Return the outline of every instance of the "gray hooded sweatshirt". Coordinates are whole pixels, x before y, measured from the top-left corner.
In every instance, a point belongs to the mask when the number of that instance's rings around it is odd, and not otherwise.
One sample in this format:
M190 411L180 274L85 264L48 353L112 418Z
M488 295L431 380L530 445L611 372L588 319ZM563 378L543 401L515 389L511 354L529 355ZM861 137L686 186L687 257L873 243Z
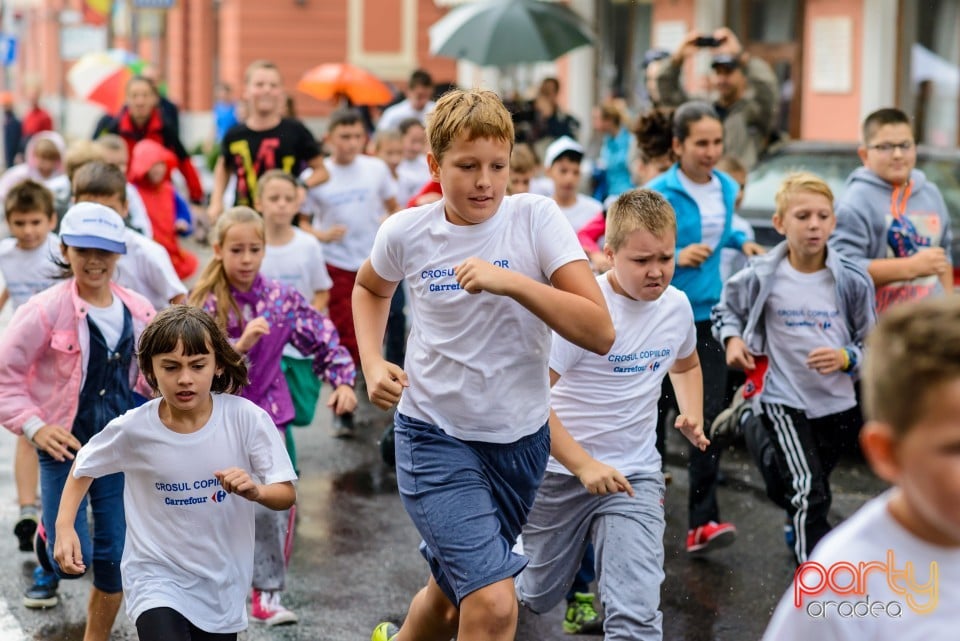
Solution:
M924 247L943 247L951 264L951 232L948 211L941 193L935 185L928 181L921 171L913 169L909 186L894 186L864 166L851 173L847 180L845 192L836 205L837 227L830 240L831 246L866 269L872 260L909 256ZM943 293L942 284L936 275L895 282L877 288L877 311L882 312L894 303Z

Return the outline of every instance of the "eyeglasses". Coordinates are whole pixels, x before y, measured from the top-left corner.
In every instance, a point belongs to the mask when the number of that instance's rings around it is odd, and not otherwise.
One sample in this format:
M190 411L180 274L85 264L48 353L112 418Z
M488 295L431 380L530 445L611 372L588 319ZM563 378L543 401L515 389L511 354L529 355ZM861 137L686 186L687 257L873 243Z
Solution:
M872 149L877 151L882 154L890 154L895 150L899 150L904 153L911 151L915 146L911 140L899 143L881 143L872 145L868 145L868 149Z

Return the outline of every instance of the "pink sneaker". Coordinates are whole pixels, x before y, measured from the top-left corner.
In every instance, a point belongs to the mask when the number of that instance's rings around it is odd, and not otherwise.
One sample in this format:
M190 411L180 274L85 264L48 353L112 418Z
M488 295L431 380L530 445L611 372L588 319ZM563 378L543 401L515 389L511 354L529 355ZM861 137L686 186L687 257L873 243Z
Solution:
M730 523L717 523L712 521L688 531L686 549L687 553L704 553L710 550L725 547L733 543L736 537L736 527Z
M297 623L298 616L280 604L280 591L262 591L253 589L251 598L252 606L251 614L254 620L268 626L272 626Z

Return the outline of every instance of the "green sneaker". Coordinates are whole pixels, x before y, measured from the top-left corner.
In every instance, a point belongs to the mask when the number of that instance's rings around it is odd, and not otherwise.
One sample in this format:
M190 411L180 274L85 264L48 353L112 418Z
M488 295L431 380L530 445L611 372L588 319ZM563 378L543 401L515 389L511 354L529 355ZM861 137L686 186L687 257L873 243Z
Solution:
M388 622L382 622L376 627L371 636L371 641L391 641L396 638L399 632L399 628L395 624Z
M573 601L568 602L563 627L565 634L603 634L603 621L594 607L594 594L576 592Z

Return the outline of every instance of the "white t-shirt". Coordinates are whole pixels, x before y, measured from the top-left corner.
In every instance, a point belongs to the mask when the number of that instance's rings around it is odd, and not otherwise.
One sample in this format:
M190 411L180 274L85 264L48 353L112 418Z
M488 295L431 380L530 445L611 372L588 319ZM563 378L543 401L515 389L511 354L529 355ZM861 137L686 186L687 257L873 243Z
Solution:
M432 179L425 154L420 156L411 160L404 159L397 165L397 201L400 208L406 208L409 201Z
M416 110L412 106L408 98L386 109L382 114L380 119L377 124L376 131L393 130L398 130L402 121L412 117L417 118L420 122L425 124L426 115L434 109L435 105L435 101L428 101L422 110Z
M113 295L111 305L102 308L87 304L88 315L97 326L109 350L115 350L122 334L124 321L124 306L119 296Z
M792 582L777 607L764 636L764 641L900 641L928 639L957 639L958 607L960 600L960 548L940 547L921 540L907 530L890 514L888 506L895 490L891 490L868 502L850 518L830 532L816 547L808 563L820 563L822 571L811 565L801 577L802 585L814 586L832 569L838 569L833 583L825 582L823 593L812 595ZM849 588L856 571L866 563L872 564L866 575L863 593L845 593L833 587ZM937 580L931 586L931 569L934 563L937 569ZM908 564L912 564L912 581L903 575ZM891 583L899 586L903 593L892 590ZM933 601L931 588L935 588L937 602ZM932 611L921 613L928 606L934 606ZM801 605L796 607L795 598L799 596ZM889 572L901 573L890 578ZM925 590L915 588L919 583Z
M586 195L578 193L574 204L566 207L560 206L561 211L573 227L574 231L578 231L588 222L592 220L603 211L603 204L595 199Z
M55 284L60 271L53 259L62 260L59 238L51 232L44 243L32 250L24 250L17 247L16 238L7 238L0 240L0 269L14 310L35 294Z
M827 268L813 273L801 273L791 266L788 260L784 260L777 266L773 288L764 306L764 318L769 366L761 394L761 402L777 403L804 410L809 418L817 418L847 410L855 406L856 402L852 377L842 371L823 375L805 365L808 355L814 349L822 347L840 348L850 343L851 335L837 304L835 279Z
M547 366L551 335L548 326L511 298L484 292L473 296L459 287L452 269L472 255L545 284L558 267L586 258L576 236L552 200L529 193L505 197L497 213L482 224L460 226L449 223L444 214L445 200L397 213L386 221L378 233L370 259L377 274L389 281L407 280L413 319L404 367L410 382L400 401L398 412L435 424L455 438L498 443L510 443L537 430L547 421L549 389Z
M158 243L130 229L126 229L123 237L128 252L120 256L114 275L114 281L123 287L140 294L149 300L156 310L161 310L170 306L170 300L176 296L187 293L187 289L177 275L167 251Z
M266 244L266 251L260 270L263 275L294 287L311 304L317 292L330 290L333 284L327 269L321 244L317 239L301 230L293 228L294 234L293 239L285 245L276 245ZM289 343L284 346L283 355L298 358L306 358Z
M529 193L551 197L554 195L554 183L552 179L544 175L536 175L531 178L530 184Z
M130 183L126 183L126 197L128 212L128 216L132 225L136 228L142 231L143 235L152 239L153 235L152 226L146 207L136 187Z
M719 178L713 175L708 183L698 183L693 181L682 172L678 170L677 175L682 186L696 203L700 213L701 221L701 241L715 251L720 244L726 222L726 208L723 198L722 188Z
M396 185L386 164L378 158L360 155L350 165L339 165L330 158L325 159L325 164L330 176L329 180L310 190L308 198L309 206L314 215L314 226L319 229L326 229L339 224L347 226L347 232L341 241L327 243L324 252L328 263L340 269L356 272L368 256L380 224L387 214L384 203L387 199L396 197Z
M74 476L98 477L117 472L125 473L124 506L127 526L121 569L127 615L134 621L149 608L172 607L203 630L221 633L239 632L247 627L246 598L252 581L254 538L254 503L221 490L213 472L240 466L264 484L293 481L296 477L281 438L269 415L250 401L235 395L213 394L213 413L205 426L191 434L179 434L166 427L159 419L158 409L161 399L155 399L113 420L78 452Z
M549 364L561 377L551 389L551 405L570 434L592 457L616 468L625 474L658 472L661 468L661 458L655 447L658 404L662 381L678 358L687 358L696 350L696 332L692 308L685 294L671 285L656 301L638 301L614 292L606 274L597 279L607 303L616 331L616 339L609 353L602 356L576 346L554 334ZM571 473L551 456L547 468L548 472Z

